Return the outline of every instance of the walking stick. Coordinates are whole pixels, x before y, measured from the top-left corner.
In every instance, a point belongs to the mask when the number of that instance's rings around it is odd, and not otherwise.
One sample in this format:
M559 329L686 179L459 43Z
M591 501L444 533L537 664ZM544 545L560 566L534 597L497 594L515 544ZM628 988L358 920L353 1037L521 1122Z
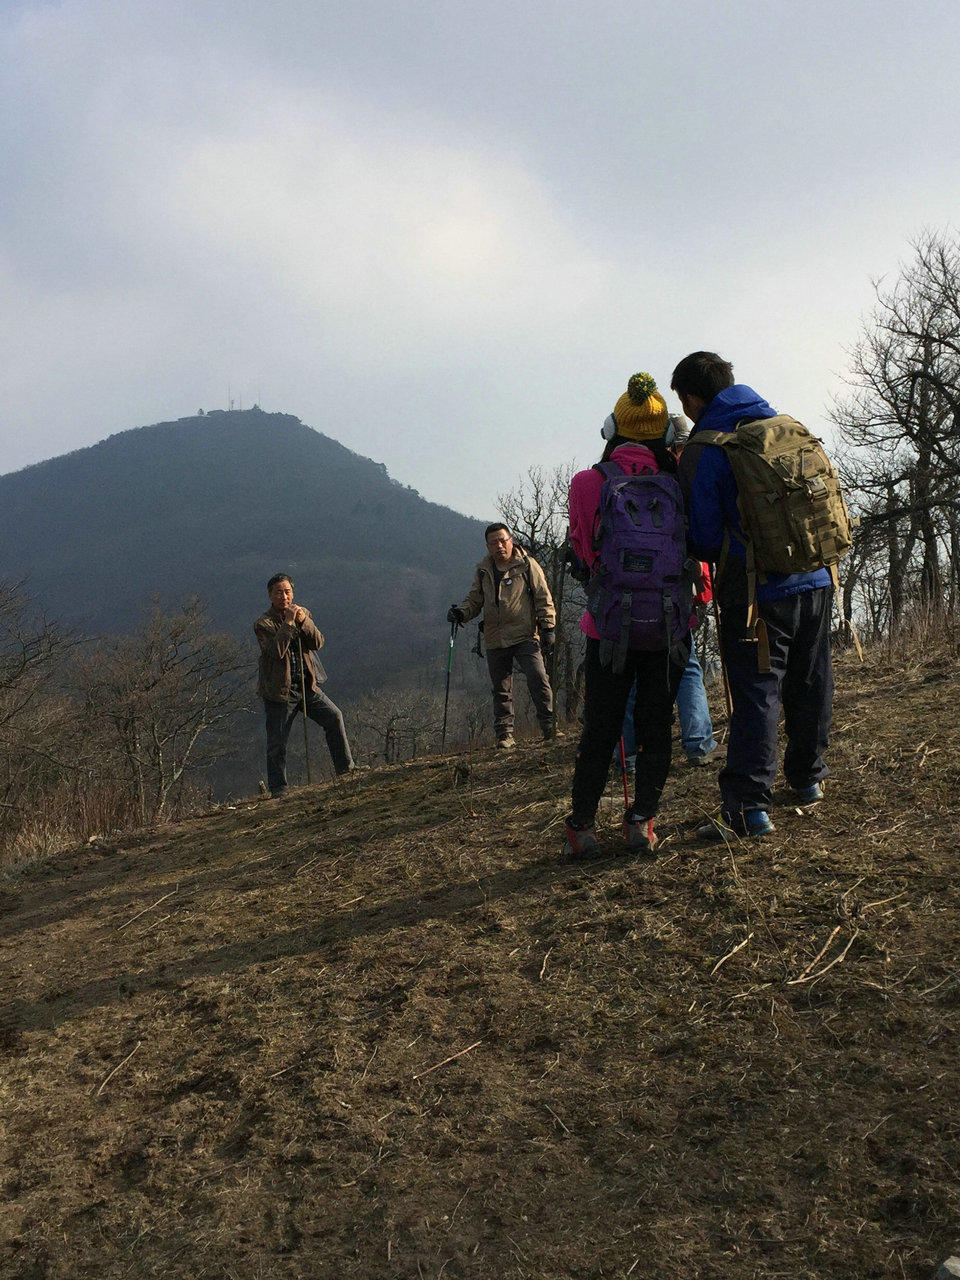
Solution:
M622 735L619 739L619 751L626 809L630 810L630 799L627 775L625 747Z
M307 725L306 687L304 661L300 631L298 627L297 632L298 649L300 662L302 710L307 781L308 786L312 784Z
M569 532L562 547L559 569L559 580L557 586L557 597L555 602L556 624L556 639L551 661L550 682L553 705L552 710L553 727L555 732L558 712L557 674L559 663L561 638L563 634L562 627L562 615L566 562L566 552L569 545Z
M441 741L441 755L445 748L445 738L446 734L451 672L454 647L454 639L458 626L457 622L452 622L450 635L446 676L446 681L443 722Z

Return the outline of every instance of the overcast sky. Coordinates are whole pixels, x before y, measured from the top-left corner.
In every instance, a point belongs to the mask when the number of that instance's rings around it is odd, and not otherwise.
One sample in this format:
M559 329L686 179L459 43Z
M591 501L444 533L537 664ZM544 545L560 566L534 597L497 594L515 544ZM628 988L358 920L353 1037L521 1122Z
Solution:
M684 3L389 0L68 0L64 4L4 1L0 9L0 166L0 331L5 369L0 416L0 473L94 442L116 431L226 405L229 385L237 402L291 413L387 467L426 496L483 518L529 465L596 460L601 422L636 369L650 370L665 390L675 361L694 348L715 348L734 361L736 376L817 429L873 297L872 278L895 273L918 232L960 223L959 91L960 4L688 0Z

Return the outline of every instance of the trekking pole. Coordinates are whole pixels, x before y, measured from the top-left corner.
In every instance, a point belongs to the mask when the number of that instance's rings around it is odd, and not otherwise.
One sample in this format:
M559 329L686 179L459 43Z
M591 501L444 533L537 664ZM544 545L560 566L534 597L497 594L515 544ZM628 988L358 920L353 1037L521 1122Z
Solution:
M307 723L306 686L304 662L300 629L298 627L297 632L298 649L300 662L301 686L301 705L303 721L304 741L307 781L308 786L312 784L309 750Z
M630 799L626 764L625 745L622 735L619 739L619 752L626 810L630 810Z
M715 594L712 599L713 613L717 636L717 644L720 661L722 681L728 720L732 718L733 710L732 697L726 667L724 660L720 636L720 617Z
M441 741L441 755L445 748L445 739L447 727L447 721L451 674L455 635L459 625L454 621L451 625L446 676L446 681L443 722Z
M562 547L559 569L559 578L557 586L557 597L555 602L556 622L556 639L551 661L550 682L553 702L552 715L553 727L555 732L558 712L558 697L556 683L559 664L561 639L563 634L562 627L562 611L564 591L566 560L566 552L569 545L569 532Z

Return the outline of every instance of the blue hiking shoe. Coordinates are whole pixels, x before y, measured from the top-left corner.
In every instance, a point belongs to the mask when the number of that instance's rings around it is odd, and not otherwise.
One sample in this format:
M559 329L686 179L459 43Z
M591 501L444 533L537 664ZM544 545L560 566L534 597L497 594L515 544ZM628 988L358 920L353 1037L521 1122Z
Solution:
M734 838L748 838L761 839L775 832L775 827L765 810L750 810L741 814L731 815L724 812L717 818L711 820L697 828L697 837L702 840L715 842L728 841Z
M802 807L811 806L818 803L824 799L824 791L822 785L818 782L816 782L805 788L794 788L794 793L797 803Z
M767 812L763 810L753 810L743 813L742 818L745 835L755 838L762 838L775 832L775 827Z

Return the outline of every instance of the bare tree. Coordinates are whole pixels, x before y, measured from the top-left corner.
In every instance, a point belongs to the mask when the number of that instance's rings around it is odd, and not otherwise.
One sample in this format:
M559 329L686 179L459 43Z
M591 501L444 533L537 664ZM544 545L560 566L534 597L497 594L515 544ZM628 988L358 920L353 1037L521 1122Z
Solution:
M207 633L203 605L193 600L177 613L167 617L157 607L137 634L115 640L79 664L77 683L84 702L87 722L105 733L118 768L135 803L141 821L160 818L181 792L186 778L229 750L229 746L216 732L247 700L248 657L230 637Z
M31 809L41 804L45 794L76 766L77 752L74 735L67 731L72 711L62 692L64 665L77 637L35 612L20 585L0 581L0 844L6 844L24 822Z
M352 712L358 731L353 737L355 749L366 754L369 759L391 764L416 757L435 744L439 731L441 701L436 695L413 688L396 688L369 692L355 706Z
M841 462L847 488L862 518L854 555L847 567L847 607L858 609L874 629L897 631L911 606L935 613L955 607L960 589L960 255L960 240L945 233L926 232L913 246L913 255L892 285L876 282L877 303L851 356L850 395L836 402L832 415L845 444Z

